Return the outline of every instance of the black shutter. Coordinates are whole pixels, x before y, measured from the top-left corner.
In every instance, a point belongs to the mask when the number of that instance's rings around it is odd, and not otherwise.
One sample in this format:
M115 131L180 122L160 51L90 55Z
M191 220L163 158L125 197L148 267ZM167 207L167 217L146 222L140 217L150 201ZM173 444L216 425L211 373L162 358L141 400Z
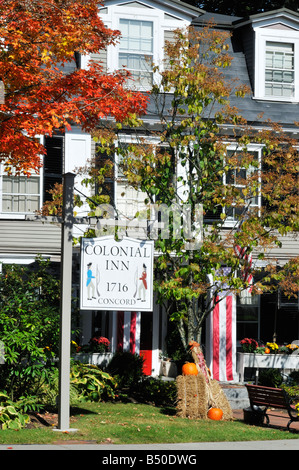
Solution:
M100 184L96 183L95 188L95 193L96 195L100 194L104 196L109 196L110 200L110 205L115 206L115 156L113 151L109 155L105 152L100 152L100 146L96 145L96 156L95 165L96 169L100 171L102 169L107 165L112 167L108 170L105 176L104 182Z
M43 200L44 202L51 199L50 195L48 191L54 187L55 183L62 183L63 159L63 147L64 141L63 137L45 137L45 142L46 154L44 158L44 187Z

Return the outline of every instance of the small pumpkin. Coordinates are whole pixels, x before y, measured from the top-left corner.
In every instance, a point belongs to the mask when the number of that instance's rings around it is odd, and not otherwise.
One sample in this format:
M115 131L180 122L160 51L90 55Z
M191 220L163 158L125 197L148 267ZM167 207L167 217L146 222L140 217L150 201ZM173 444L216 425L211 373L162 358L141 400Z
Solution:
M265 353L268 354L271 352L269 348L265 348Z
M198 375L198 370L195 363L185 363L182 368L182 374L185 375Z
M208 418L209 418L213 420L221 420L223 415L223 411L219 408L210 408L208 412Z

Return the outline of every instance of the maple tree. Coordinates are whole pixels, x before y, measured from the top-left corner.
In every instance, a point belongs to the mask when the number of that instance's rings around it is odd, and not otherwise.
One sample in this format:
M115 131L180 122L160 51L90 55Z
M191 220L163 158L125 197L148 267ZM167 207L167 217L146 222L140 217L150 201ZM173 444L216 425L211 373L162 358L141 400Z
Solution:
M119 33L105 27L98 14L99 2L95 0L1 0L0 7L0 77L5 87L5 102L0 105L0 161L4 161L6 171L10 172L14 168L16 172L28 174L41 168L44 149L36 137L42 135L51 135L58 130L69 128L73 124L80 125L83 130L90 132L102 118L111 116L117 121L123 121L145 110L146 104L146 96L129 91L125 86L128 73L124 70L108 73L104 71L102 65L91 61L86 69L76 67L76 54L90 54L116 43Z
M189 209L195 234L197 225L196 208L201 204L205 218L209 213L214 223L202 223L202 244L195 249L186 249L186 238L182 231L181 236L158 237L155 243L156 251L159 255L155 260L155 288L159 299L178 326L184 346L191 340L199 341L204 322L224 291L239 294L246 293L258 294L280 288L289 295L295 295L298 290L299 270L298 258L291 260L280 268L271 254L271 248L281 244L281 237L299 229L298 210L298 156L295 142L276 123L265 123L263 131L257 133L248 124L239 111L230 104L232 93L242 99L247 91L246 87L225 77L225 70L231 63L227 42L230 35L208 25L198 30L177 31L174 40L166 43L166 66L153 68L160 78L152 90L151 98L155 102L159 125L151 132L141 124L130 144L123 145L122 139L112 127L110 132L98 130L97 136L102 153L99 157L110 154L116 140L122 174L126 176L129 185L146 193L148 203ZM251 143L261 148L262 162L251 149ZM232 209L235 215L233 224L229 227L225 224ZM261 263L249 263L253 252ZM258 197L262 197L263 205L254 203ZM231 134L224 133L224 126L233 130ZM169 216L170 230L176 221ZM150 138L139 138L150 133Z

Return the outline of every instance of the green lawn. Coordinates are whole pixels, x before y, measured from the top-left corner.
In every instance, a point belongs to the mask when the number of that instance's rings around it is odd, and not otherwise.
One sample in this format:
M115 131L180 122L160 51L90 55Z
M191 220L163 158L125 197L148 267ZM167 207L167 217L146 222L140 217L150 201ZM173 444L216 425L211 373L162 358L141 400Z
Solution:
M50 444L56 441L69 440L95 441L96 443L107 442L118 444L149 443L161 443L219 441L234 441L265 440L299 438L299 433L294 433L263 427L250 426L236 420L231 422L204 420L194 420L179 418L174 415L165 413L162 409L148 405L127 403L107 403L103 402L82 404L71 410L71 427L78 429L76 433L56 433L50 428L42 428L24 429L19 431L7 430L0 430L0 444Z

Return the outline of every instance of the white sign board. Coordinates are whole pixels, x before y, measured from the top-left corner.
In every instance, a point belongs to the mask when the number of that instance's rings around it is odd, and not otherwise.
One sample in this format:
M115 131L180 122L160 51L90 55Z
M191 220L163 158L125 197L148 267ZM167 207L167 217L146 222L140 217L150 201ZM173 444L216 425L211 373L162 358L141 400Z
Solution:
M153 276L154 242L149 240L143 241L127 238L116 241L113 236L96 238L83 238L81 244L81 271L80 306L81 310L144 311L153 311Z

